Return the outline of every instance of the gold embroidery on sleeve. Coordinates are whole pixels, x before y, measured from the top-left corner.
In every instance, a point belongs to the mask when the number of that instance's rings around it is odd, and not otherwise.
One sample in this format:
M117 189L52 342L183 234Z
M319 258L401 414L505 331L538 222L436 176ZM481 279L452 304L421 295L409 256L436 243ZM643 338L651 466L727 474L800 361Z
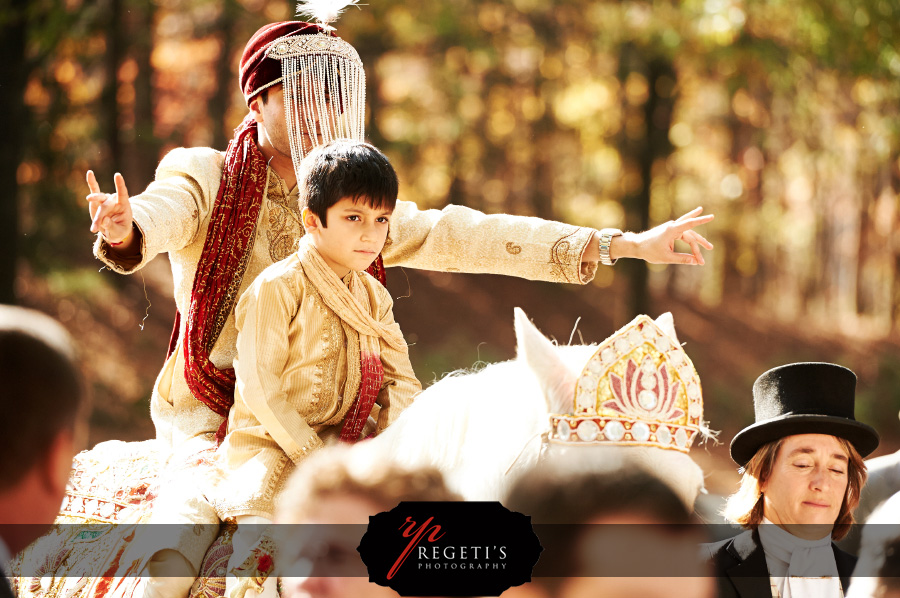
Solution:
M575 236L578 230L576 230L557 240L553 245L550 252L550 261L553 273L558 278L567 282L572 282L567 275L567 267L569 263L569 254L571 246L571 238Z
M505 246L507 252L512 255L518 255L522 250L521 246L516 245L512 242L507 242Z

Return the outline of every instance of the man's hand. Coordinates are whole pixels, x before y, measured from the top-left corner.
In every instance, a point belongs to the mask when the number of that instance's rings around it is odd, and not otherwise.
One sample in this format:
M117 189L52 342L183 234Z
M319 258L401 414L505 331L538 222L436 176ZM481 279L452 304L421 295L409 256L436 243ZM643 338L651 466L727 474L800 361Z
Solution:
M610 258L614 260L620 258L635 258L642 259L650 263L699 265L705 264L700 248L712 250L714 246L692 228L712 221L714 215L700 216L704 208L698 207L674 221L667 222L642 233L625 232L620 236L613 237L610 246ZM595 233L583 254L582 262L599 262L599 233ZM675 240L681 240L690 245L691 254L674 252Z
M118 250L128 249L134 239L132 211L126 186L122 174L116 173L114 178L116 190L115 194L107 194L101 192L93 171L88 170L86 178L91 193L86 197L89 203L89 209L92 220L91 232L100 232L107 242Z
M625 233L620 237L614 238L610 248L610 258L629 257L642 259L650 263L666 264L705 265L700 249L713 250L713 245L693 229L698 226L710 222L714 215L700 216L704 208L698 207L675 220L661 224L647 231L639 233ZM675 240L680 240L691 246L691 253L679 253L674 250Z

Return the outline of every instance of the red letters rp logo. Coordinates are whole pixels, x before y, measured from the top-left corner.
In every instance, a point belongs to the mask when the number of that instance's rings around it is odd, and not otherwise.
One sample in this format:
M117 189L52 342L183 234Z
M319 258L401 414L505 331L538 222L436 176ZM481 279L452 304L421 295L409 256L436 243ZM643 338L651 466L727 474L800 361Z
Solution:
M417 528L416 527L417 523L410 518L412 517L406 517L405 521L398 529L403 530L402 537L411 538L409 543L391 568L387 575L388 580L392 579L413 550L427 534L427 542L434 542L443 537L440 524L429 527L434 518L430 517Z

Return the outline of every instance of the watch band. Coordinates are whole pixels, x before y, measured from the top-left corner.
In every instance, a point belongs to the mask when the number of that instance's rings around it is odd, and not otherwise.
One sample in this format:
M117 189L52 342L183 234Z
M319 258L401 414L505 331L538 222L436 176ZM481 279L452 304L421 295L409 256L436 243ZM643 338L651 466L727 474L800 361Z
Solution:
M615 264L618 258L616 259L611 259L610 254L610 247L612 238L623 235L622 230L611 228L605 228L600 231L599 246L600 263L604 265L611 266Z

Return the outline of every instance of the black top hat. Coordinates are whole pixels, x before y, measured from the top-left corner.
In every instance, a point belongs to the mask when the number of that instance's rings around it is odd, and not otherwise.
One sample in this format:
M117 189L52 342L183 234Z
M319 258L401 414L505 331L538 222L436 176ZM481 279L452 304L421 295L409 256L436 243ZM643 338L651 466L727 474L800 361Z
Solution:
M855 420L854 415L856 375L849 369L831 363L796 363L776 367L762 374L754 383L753 391L756 422L739 432L732 441L730 449L733 460L744 467L761 446L771 441L795 434L827 434L848 440L863 458L874 451L879 442L879 436L872 427Z

